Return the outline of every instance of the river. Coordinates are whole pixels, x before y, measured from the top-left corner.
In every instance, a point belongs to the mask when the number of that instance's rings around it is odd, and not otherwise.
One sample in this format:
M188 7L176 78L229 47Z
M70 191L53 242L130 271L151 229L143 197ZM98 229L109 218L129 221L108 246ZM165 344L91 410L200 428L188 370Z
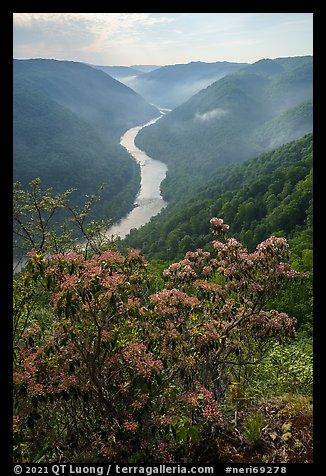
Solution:
M120 144L124 147L141 166L141 180L140 189L137 195L134 203L135 207L122 219L107 230L106 235L111 238L119 237L124 238L133 228L137 229L148 222L154 216L160 212L168 204L163 199L160 192L160 185L162 181L166 176L167 168L166 164L151 158L143 151L136 147L134 140L140 129L154 123L165 114L162 109L162 115L154 119L143 125L131 128L120 138ZM14 273L20 272L25 261L24 257L17 260L14 255L13 264Z
M129 233L131 229L138 229L143 225L150 221L151 217L157 215L167 204L163 199L160 192L160 184L165 177L167 172L167 165L150 157L143 151L136 146L134 141L136 136L141 129L154 123L164 115L162 115L154 119L143 125L131 128L120 138L120 143L132 156L136 162L140 164L141 172L141 178L140 189L137 195L134 203L135 207L123 218L118 222L110 227L107 231L107 236L115 238L118 237L123 238Z

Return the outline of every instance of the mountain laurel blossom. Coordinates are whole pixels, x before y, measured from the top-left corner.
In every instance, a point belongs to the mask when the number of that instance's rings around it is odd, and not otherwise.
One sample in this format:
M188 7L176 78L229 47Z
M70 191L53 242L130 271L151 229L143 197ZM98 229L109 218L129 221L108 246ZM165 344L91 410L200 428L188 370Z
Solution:
M140 250L127 249L124 255L112 248L87 258L77 253L59 253L45 257L35 252L31 252L24 285L44 289L44 300L48 299L47 319L37 310L30 323L17 326L14 371L15 416L14 423L16 441L29 445L30 431L52 451L51 459L72 458L73 450L69 441L73 429L80 447L89 449L106 458L124 458L128 455L136 460L141 453L149 460L162 458L174 462L171 455L178 444L177 431L178 422L186 422L203 439L216 425L222 427L229 417L226 395L230 384L235 381L245 385L250 371L257 365L273 342L287 338L295 333L295 319L281 311L266 309L270 298L281 289L283 284L302 275L291 268L287 260L289 249L286 239L273 236L260 243L251 254L237 239L225 237L229 227L220 217L210 219L213 237L213 253L199 249L187 252L181 261L170 264L163 272L163 280L156 280ZM63 434L66 442L58 444ZM17 298L17 308L21 301Z

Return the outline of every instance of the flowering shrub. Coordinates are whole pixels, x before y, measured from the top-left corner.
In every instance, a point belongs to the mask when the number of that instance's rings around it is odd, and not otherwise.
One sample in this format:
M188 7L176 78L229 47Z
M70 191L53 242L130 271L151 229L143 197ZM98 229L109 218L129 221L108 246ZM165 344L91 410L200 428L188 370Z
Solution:
M114 461L175 461L175 446L211 435L212 429L228 423L221 404L230 385L235 382L244 384L272 342L294 333L294 319L276 310L263 310L267 300L280 289L284 282L297 276L286 262L288 247L285 239L272 237L259 245L253 254L234 239L226 239L227 226L220 218L212 218L214 256L203 250L188 252L183 260L168 267L163 273L165 288L153 291L151 274L144 258L139 251L129 249L125 255L113 250L104 251L87 259L79 253L56 254L47 257L32 252L24 282L27 287L33 282L46 287L53 310L52 322L45 327L35 322L26 327L18 341L14 377L15 401L15 456L18 461L41 461L44 455L51 460L71 460L83 454L95 454Z

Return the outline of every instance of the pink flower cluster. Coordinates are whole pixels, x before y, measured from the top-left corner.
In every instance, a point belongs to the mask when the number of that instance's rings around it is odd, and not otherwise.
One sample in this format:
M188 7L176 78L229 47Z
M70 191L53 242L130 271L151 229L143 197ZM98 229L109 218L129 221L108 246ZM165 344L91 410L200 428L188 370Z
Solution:
M20 416L18 415L13 415L13 433L18 433L20 430L20 425L21 421L20 420Z
M78 265L79 264L83 264L85 260L83 255L80 253L73 252L69 252L62 255L61 260L67 263L72 264ZM61 254L57 255L59 257L60 255Z
M128 252L127 261L130 262L136 263L141 265L146 264L147 264L147 260L145 258L141 253L141 251L136 249L130 248L128 248Z
M275 335L280 338L286 335L293 334L294 330L295 319L290 317L286 313L275 310L265 311L261 310L250 319L248 327L252 330L253 334L257 336Z
M108 265L112 264L123 263L124 259L124 257L118 252L111 250L106 250L98 256L97 260L103 264Z
M43 356L44 348L43 346L39 346L36 351L34 348L19 348L19 364L15 366L13 376L13 380L14 384L18 385L22 385L26 387L28 392L32 396L36 396L44 393L43 385L39 380L39 367Z
M195 252L189 251L186 253L185 258L191 261L196 264L202 264L206 262L210 257L210 252L202 250L203 249L197 249Z
M277 255L281 255L284 256L288 251L289 247L286 239L282 237L278 237L272 236L267 239L259 244L258 244L256 248L257 252L264 253L262 254L268 253L272 251L277 253Z
M203 408L202 413L203 417L204 417L209 421L213 421L220 420L221 418L221 416L219 406L218 408L216 404L208 404Z
M150 381L154 373L159 373L163 370L163 365L161 361L157 359L153 359L153 354L147 351L145 344L135 342L126 346L122 351L123 357L126 362L131 365L133 369L137 374L143 376L146 380Z
M171 264L168 268L163 271L163 277L169 279L171 287L175 282L185 283L183 284L188 283L197 278L197 275L193 268L192 268L190 260L185 259L181 261Z
M223 219L215 217L214 217L210 219L210 223L212 227L212 232L214 236L219 236L217 235L225 234L229 228L229 225L225 224L224 223Z
M206 291L213 294L214 295L222 295L225 291L220 284L215 283L211 283L205 280L197 280L193 283L195 287L199 288L204 291Z
M155 309L158 314L172 314L177 312L185 308L192 309L201 305L200 300L194 296L190 296L183 292L177 289L173 288L174 289L165 289L161 291L150 296L150 301L156 305Z
M50 277L53 290L52 297L53 304L61 309L69 303L73 303L76 308L90 308L109 301L113 294L117 294L123 288L125 293L126 289L125 284L130 276L128 276L132 260L132 267L138 262L143 265L144 260L138 251L129 249L127 257L122 256L119 252L108 250L90 259L86 259L77 253L59 254L52 255L48 260L47 268L44 273Z
M62 278L61 285L60 283L60 288L63 290L74 290L74 289L79 281L79 279L78 275L74 274L65 274Z
M125 419L123 423L123 427L128 431L132 432L133 433L137 431L138 427L138 422L135 422L131 416L129 419Z
M123 274L114 272L113 273L105 276L100 280L101 284L106 288L110 290L115 291L118 287L123 285L127 279L127 276Z
M35 323L32 323L28 328L27 327L23 333L22 337L25 339L26 339L31 336L37 334L41 331L41 328L39 324Z
M221 410L219 405L215 398L213 393L207 389L204 385L197 381L195 384L195 390L187 392L187 393L181 396L181 401L185 402L196 410L203 417L209 421L221 421Z
M166 284L168 287L172 287L176 285L183 287L187 286L196 279L202 277L206 278L212 275L213 271L213 267L210 258L210 253L202 250L203 249L198 249L194 252L187 252L184 259L179 262L171 264L168 268L163 271L163 277L169 280Z

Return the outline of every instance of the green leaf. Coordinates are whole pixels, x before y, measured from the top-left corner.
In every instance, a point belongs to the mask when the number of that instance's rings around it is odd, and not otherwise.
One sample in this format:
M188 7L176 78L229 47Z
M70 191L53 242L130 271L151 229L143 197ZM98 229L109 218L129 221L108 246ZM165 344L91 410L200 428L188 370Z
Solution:
M194 441L198 441L200 437L200 431L199 426L195 425L193 425L189 427L188 431L188 435L189 439Z
M182 443L187 439L188 433L188 429L184 427L177 431L176 436L176 440L178 443Z

